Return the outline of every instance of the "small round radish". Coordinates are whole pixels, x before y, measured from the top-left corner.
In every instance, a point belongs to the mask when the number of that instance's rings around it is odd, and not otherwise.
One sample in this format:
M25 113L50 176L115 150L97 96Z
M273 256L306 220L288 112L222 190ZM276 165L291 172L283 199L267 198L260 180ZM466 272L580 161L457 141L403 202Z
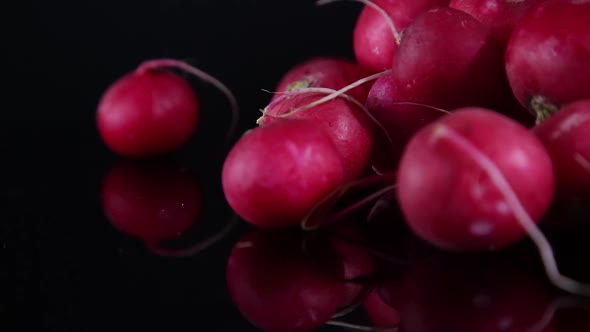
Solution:
M534 7L545 0L450 0L449 7L461 10L471 15L490 28L491 32L495 39L502 48L505 48L514 28L521 19Z
M450 0L373 0L372 3L382 9L382 11L376 10L375 6L366 5L358 17L353 32L353 42L354 52L358 63L374 72L385 70L391 68L391 63L402 36L403 29L420 13L430 8L437 6L447 6ZM393 32L388 17L393 27Z
M340 89L352 83L369 75L369 71L358 65L344 58L322 56L309 59L296 65L284 74L277 85L276 92L292 91L299 88L320 87L336 89ZM352 97L358 100L362 103L365 100L371 85L369 84L363 84L347 92ZM272 101L278 98L283 94L273 94Z
M324 97L326 93L311 92L301 89L270 103L265 109L264 115L256 122L262 126L272 123L278 118L283 117L297 119L304 119L320 126L332 139L342 159L344 170L344 181L355 179L367 169L373 145L373 139L376 125L362 108L345 98L336 98L318 105L295 111L294 110L304 107Z
M340 155L330 137L318 126L310 121L298 119L278 119L270 124L255 128L240 138L227 155L222 170L222 184L226 199L237 214L248 222L261 227L278 227L292 225L298 225L300 221L318 201L341 184L343 180L343 166Z
M374 290L368 296L363 303L363 307L368 316L372 323L378 327L383 327L394 326L400 323L400 315L398 311L387 304L383 301L376 290Z
M414 133L423 126L446 113L444 110L417 104L409 103L401 96L399 89L396 84L393 75L388 75L379 78L375 81L368 95L365 105L367 109L383 127L389 135L389 139L378 130L375 139L375 146L373 150L372 160L373 166L377 168L380 172L391 171L395 170L405 146Z
M398 197L403 214L410 227L424 240L443 249L462 251L496 250L513 244L526 236L525 230L517 220L507 199L481 165L480 157L462 147L459 142L471 145L473 149L486 156L504 176L525 209L534 221L539 221L548 208L553 197L554 179L551 160L540 140L524 127L513 120L492 110L473 107L456 110L421 129L408 144L401 160L398 172Z
M96 118L98 130L101 138L110 149L123 156L130 157L152 157L170 153L176 150L188 141L196 128L200 117L200 105L189 82L180 76L164 69L169 68L176 68L195 76L213 85L226 96L231 105L232 115L230 126L226 139L230 140L235 130L239 111L237 101L229 89L221 82L214 77L184 62L173 59L156 59L145 61L140 64L137 69L123 76L109 86L102 96L98 104Z
M174 239L189 230L197 221L201 212L202 195L199 183L195 177L188 171L175 165L166 163L151 163L147 164L130 162L125 162L113 168L103 180L102 193L102 203L105 214L110 221L119 231L143 240L150 246L160 241Z
M506 50L505 63L505 69L514 94L521 104L536 115L538 120L542 120L555 111L562 105L581 99L590 98L590 23L590 1L570 0L547 0L537 6L524 17L514 29Z
M338 262L319 258L315 251L312 258L304 250L302 233L289 229L279 230L257 230L242 237L232 250L226 267L226 277L229 294L242 315L257 327L265 331L276 332L303 332L314 331L326 323L340 308L346 297L346 284L336 277L341 274Z
M562 107L559 111L531 129L543 142L553 161L557 183L560 190L571 194L590 194L590 99L573 102Z
M121 77L109 87L100 100L97 113L98 129L102 139L110 149L123 156L132 157L149 157L168 153L175 150L188 141L196 128L199 117L199 104L190 84L180 76L172 72L157 70L136 70Z
M501 109L511 95L504 70L503 53L491 36L489 29L471 15L453 8L441 7L428 10L418 15L405 29L402 40L393 59L392 72L401 94L406 101L421 103L448 110L459 107L476 106Z

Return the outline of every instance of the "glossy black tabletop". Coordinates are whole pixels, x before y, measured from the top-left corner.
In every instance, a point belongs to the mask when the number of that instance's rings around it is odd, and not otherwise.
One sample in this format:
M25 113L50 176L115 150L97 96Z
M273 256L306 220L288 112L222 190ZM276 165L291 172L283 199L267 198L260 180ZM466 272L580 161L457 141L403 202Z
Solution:
M353 24L362 5L351 0L316 8L313 1L231 0L107 1L34 1L26 8L12 53L17 76L13 82L15 106L4 106L1 130L2 163L0 241L0 331L311 331L366 330L380 326L384 331L433 332L551 331L558 332L590 331L590 299L577 298L557 290L547 281L535 248L529 240L497 254L455 255L440 252L412 236L394 206L383 210L368 224L364 210L318 233L295 230L259 230L234 216L221 189L221 167L232 142L244 131L254 126L260 110L270 101L270 93L282 74L293 65L315 55L353 56L351 43ZM223 142L231 120L228 102L217 89L191 77L202 104L201 119L191 140L175 153L158 161L131 161L116 155L103 144L96 130L96 104L108 85L144 60L163 57L183 59L217 77L233 91L241 107L238 128L231 143ZM562 272L590 282L589 215L572 217L571 227L558 227L552 238Z

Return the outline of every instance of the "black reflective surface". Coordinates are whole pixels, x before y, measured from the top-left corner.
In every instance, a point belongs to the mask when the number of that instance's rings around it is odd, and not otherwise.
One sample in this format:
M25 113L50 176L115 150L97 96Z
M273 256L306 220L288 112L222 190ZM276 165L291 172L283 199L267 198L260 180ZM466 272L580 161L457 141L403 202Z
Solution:
M221 79L235 94L241 106L238 133L250 128L271 96L260 89L272 89L282 73L296 63L314 55L342 55L352 58L351 33L355 16L362 5L351 2L316 8L311 1L196 1L35 1L26 5L22 32L15 45L17 77L14 81L16 106L5 110L1 129L3 218L0 224L1 277L0 330L74 331L137 330L188 331L255 331L272 327L272 331L297 331L296 326L323 331L345 331L337 321L366 326L385 326L402 322L401 331L545 331L567 332L590 331L590 300L578 299L554 290L545 278L536 253L529 241L502 253L480 256L457 256L440 253L411 236L399 219L398 211L382 211L369 226L359 216L321 232L309 234L296 231L259 231L240 221L235 221L221 190L220 169L229 146L223 143L229 120L229 108L224 96L212 87L190 78L202 103L201 122L191 142L165 160L137 163L118 157L104 146L97 135L94 119L97 101L108 84L146 59L164 57L184 59ZM589 214L577 214L566 227L549 223L563 272L590 282Z

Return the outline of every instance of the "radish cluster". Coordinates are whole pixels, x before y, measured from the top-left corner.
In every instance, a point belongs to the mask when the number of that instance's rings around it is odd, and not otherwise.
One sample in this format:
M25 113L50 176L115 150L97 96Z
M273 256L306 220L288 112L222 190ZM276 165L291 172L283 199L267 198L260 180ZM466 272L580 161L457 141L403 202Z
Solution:
M590 204L590 1L578 0L419 0L355 0L365 4L354 27L354 60L323 55L303 60L279 76L268 104L261 108L261 115L230 149L223 165L221 181L226 200L238 216L258 228L325 228L339 221L331 216L343 217L367 206L373 213L384 197L399 208L407 227L421 240L442 251L482 253L503 250L529 238L537 248L548 277L557 288L579 295L590 295L590 285L561 275L549 242L540 229L548 211L556 201L581 200ZM143 156L173 151L189 137L198 118L199 104L186 82L159 68L164 64L187 70L176 62L155 63L124 77L106 92L98 108L98 126L106 144L122 155ZM241 272L241 263L256 251L240 249L228 267ZM343 205L345 194L360 191L376 184L380 187L373 194L365 192ZM216 85L233 97L223 85L204 73L198 72ZM238 298L247 290L237 287L232 290ZM273 330L279 322L260 322ZM247 314L258 318L258 307ZM331 304L333 308L343 303L341 298ZM317 4L327 4L338 0L321 0ZM258 280L252 279L250 286L257 287Z

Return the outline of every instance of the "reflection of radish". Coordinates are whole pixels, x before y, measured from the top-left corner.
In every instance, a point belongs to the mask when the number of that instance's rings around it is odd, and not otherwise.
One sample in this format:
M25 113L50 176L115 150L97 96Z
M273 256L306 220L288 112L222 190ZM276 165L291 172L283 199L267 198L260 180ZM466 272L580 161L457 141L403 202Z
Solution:
M140 163L124 162L111 170L104 180L102 191L102 202L105 213L113 225L120 231L143 240L150 246L160 241L174 239L187 231L196 223L201 212L202 197L199 183L195 177L188 171L172 164L162 163Z
M538 222L548 208L553 197L554 184L553 170L550 158L539 139L528 130L513 120L494 111L478 108L467 108L456 110L423 128L412 138L401 160L398 176L400 206L410 227L424 240L441 248L463 251L495 250L511 245L525 237L527 233L513 212L513 208L504 192L499 188L483 166L488 160L505 179L524 209L534 221Z
M465 332L483 331L488 332L520 332L524 331L547 332L554 331L550 318L546 314L551 304L553 296L545 284L520 268L522 264L515 262L511 263L505 260L481 257L473 258L439 255L420 263L405 278L403 284L405 295L398 308L401 315L402 331L437 332L442 331Z
M547 0L538 5L527 15L520 22L515 28L507 46L505 62L505 68L514 94L521 104L535 114L540 121L563 105L579 99L590 98L590 1L568 0Z
M257 230L242 237L232 250L226 269L227 286L232 299L242 315L254 325L265 331L280 332L313 331L326 323L344 303L347 295L345 283L338 276L342 274L341 267L337 261L323 260L313 250L313 256L308 256L304 250L302 233L290 230Z
M330 138L321 128L310 121L295 119L280 119L271 124L255 128L246 134L234 145L224 161L222 172L222 184L225 196L229 204L238 215L250 223L263 227L274 227L297 225L319 200L343 182L343 168L339 153Z
M358 80L363 78L369 74L367 70L352 62L343 58L322 56L309 59L294 66L282 76L275 90L276 92L292 91L299 88L320 87L336 89L340 89ZM346 92L352 97L358 100L362 103L366 98L371 84L364 84ZM283 95L280 93L273 95L272 100L279 98Z
M576 101L564 106L558 112L534 127L532 131L542 140L552 159L555 170L557 185L563 192L570 194L590 194L590 99Z

